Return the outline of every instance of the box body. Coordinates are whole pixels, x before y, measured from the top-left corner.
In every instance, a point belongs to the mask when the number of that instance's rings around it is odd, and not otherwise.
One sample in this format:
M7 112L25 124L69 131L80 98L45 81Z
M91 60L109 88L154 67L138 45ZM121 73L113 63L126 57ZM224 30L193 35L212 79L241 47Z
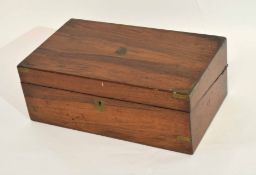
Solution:
M195 150L227 93L227 82L226 39L222 37L146 28L72 19L68 22L18 65L19 74L29 113L32 120L79 130L171 150L186 153L192 154Z

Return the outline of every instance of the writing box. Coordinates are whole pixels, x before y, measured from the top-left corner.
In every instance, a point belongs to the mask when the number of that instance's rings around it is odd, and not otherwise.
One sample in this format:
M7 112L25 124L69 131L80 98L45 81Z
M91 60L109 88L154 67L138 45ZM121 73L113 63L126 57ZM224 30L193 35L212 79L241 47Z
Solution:
M18 65L19 74L30 117L32 120L125 140L166 149L190 154L194 152L227 93L227 55L226 50L227 46L225 37L223 37L132 26L90 21L75 19L71 19L59 29Z

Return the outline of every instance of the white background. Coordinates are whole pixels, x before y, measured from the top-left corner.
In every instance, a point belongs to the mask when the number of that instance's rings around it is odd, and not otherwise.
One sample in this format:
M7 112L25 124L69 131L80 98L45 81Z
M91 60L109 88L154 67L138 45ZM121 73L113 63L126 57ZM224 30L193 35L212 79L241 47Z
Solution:
M157 0L153 1L149 0L79 0L41 0L0 0L0 171L1 175L17 174L32 175L59 174L63 175L108 174L114 175L119 174L195 174L214 175L218 174L233 175L256 175L256 169L256 77L256 0L250 0ZM16 65L65 22L70 18L77 18L152 27L227 36L228 42L228 75L229 93L207 133L193 156L173 152L86 133L29 121L16 69Z

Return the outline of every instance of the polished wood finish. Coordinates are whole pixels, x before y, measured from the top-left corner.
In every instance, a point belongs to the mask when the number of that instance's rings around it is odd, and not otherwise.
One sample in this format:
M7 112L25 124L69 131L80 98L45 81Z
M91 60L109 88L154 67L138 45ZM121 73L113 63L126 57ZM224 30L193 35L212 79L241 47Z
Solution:
M73 19L69 21L22 62L19 66L42 71L42 73L49 72L57 73L64 76L63 79L67 78L65 75L76 77L77 82L72 81L67 81L63 88L73 86L68 90L74 90L85 93L118 99L185 111L190 111L190 105L187 98L177 98L171 94L176 93L185 92L189 95L202 76L220 48L224 49L225 38L214 36L171 31L131 26L80 20ZM215 75L207 82L196 96L195 100L199 100L202 92L206 92L212 81L218 77ZM225 57L218 57L223 62L219 66L221 71L217 70L215 74L219 74L224 68L225 64ZM49 78L45 79L47 86L59 88ZM103 82L111 89L106 88L99 93L99 86ZM82 80L84 84L88 84L85 89L81 84ZM125 51L123 53L118 52L120 49ZM75 87L74 83L79 85Z
M172 97L170 92L158 91L160 90L125 85L112 82L107 82L109 81L91 79L74 76L52 72L42 71L29 68L29 70L27 67L25 72L23 68L20 72L19 70L22 81L28 83L33 82L33 84L60 89L83 93L99 96L118 99L120 100L138 103L142 104L146 104L154 106L168 108L175 105L175 109L183 111L189 111L189 100L178 99L172 98L174 99L170 100Z
M198 145L214 117L222 103L227 94L227 70L225 69L222 73L199 102L195 107L194 109L190 114L191 126L192 142L193 150L194 152Z
M192 110L200 100L206 93L213 83L213 82L217 80L217 79L223 71L225 71L227 67L227 43L225 40L222 45L216 54L211 62L208 66L204 73L201 77L197 84L194 87L190 94L190 111L192 111Z
M190 138L189 113L178 111L165 109L144 105L126 102L88 95L34 85L30 84L22 83L22 85L26 99L30 116L32 120L33 120L83 131L94 133L111 137L123 139L144 144L187 153L192 153L191 141L179 139L176 138ZM103 111L99 111L95 104L96 100L104 101L105 107Z
M37 121L126 140L171 150L192 154L196 148L223 100L227 92L226 86L227 52L227 43L224 37L181 32L123 25L71 19L17 66L31 119Z

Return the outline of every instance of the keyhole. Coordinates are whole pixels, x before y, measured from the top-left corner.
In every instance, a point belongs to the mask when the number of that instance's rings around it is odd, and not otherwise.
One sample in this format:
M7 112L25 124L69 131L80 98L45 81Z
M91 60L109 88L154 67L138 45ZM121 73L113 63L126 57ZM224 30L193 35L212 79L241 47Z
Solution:
M105 102L102 100L95 100L94 103L95 106L98 111L104 111L105 107Z

